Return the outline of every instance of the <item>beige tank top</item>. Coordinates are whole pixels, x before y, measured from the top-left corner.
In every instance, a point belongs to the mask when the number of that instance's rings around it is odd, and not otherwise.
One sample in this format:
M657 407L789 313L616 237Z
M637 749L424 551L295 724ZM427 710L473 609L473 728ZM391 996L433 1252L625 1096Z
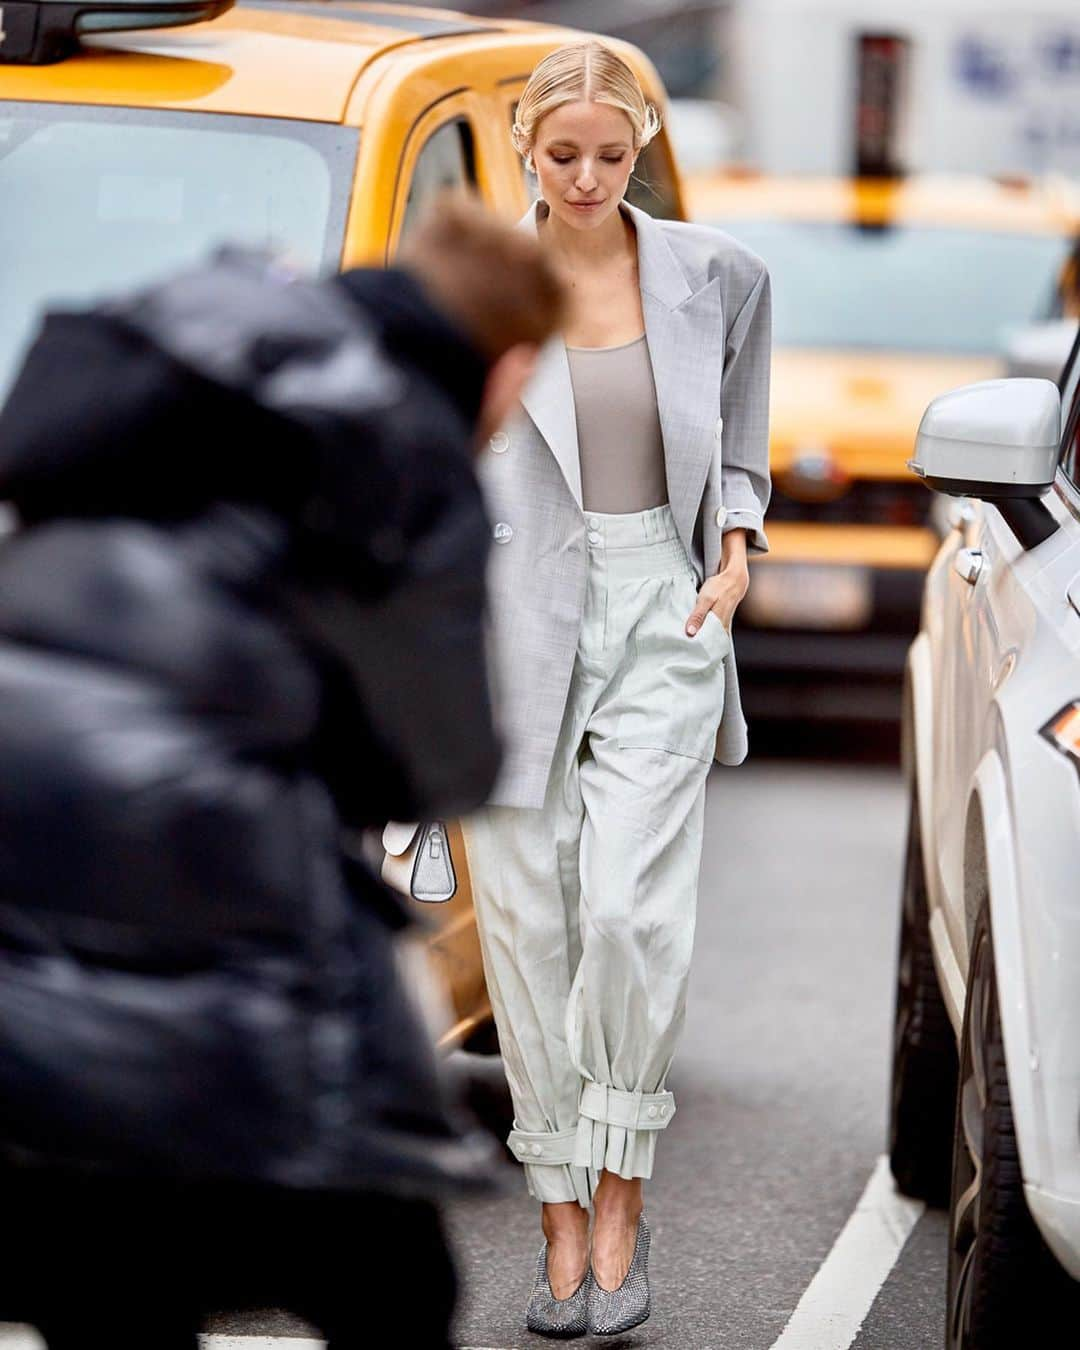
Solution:
M654 382L645 334L628 343L602 348L567 348L576 411L584 509L608 513L636 512L668 502L663 443Z

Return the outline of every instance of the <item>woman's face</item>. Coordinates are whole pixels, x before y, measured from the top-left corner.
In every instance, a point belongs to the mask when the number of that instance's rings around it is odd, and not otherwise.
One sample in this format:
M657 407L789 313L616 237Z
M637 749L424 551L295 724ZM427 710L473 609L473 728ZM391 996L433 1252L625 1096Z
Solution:
M558 218L574 229L595 229L619 209L634 163L632 123L625 112L604 103L578 101L560 106L544 116L538 125L532 152L541 194Z

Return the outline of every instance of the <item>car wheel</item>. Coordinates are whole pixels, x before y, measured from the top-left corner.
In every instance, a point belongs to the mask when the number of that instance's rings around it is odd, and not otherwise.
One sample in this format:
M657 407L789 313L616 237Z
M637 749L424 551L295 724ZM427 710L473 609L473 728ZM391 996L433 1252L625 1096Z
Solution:
M1080 1286L1070 1279L1046 1247L1027 1207L1013 1121L1002 1037L988 906L984 902L976 923L971 950L955 1115L949 1231L946 1350L1011 1350L1028 1339L1035 1309L1042 1325L1055 1325L1057 1316L1075 1319L1080 1309Z
M932 1206L945 1207L949 1198L952 1122L957 1080L957 1059L955 1037L939 987L932 954L917 801L914 789L910 799L906 857L902 892L894 1030L889 1142L891 1171L901 1191Z

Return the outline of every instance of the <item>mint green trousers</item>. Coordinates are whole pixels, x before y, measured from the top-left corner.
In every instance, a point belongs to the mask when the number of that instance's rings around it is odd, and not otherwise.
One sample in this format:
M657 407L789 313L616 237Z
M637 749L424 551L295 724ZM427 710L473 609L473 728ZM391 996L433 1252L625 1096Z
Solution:
M684 1016L699 880L706 782L723 704L723 658L731 637L711 613L693 638L684 629L699 589L668 504L627 514L586 513L588 562L584 615L565 711L541 809L487 805L461 821L488 987L516 1117L507 1145L524 1167L529 1192L540 1201L589 1203L602 1169L629 1178L652 1176L657 1138L674 1116L675 1102L665 1083Z

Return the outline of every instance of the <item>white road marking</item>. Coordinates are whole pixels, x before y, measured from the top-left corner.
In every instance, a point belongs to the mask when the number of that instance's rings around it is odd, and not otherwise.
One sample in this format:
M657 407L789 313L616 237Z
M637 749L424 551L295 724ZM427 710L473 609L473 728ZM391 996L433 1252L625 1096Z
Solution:
M924 1204L898 1194L885 1156L880 1157L858 1204L821 1267L807 1288L781 1336L775 1342L771 1350L848 1350L924 1209Z
M201 1350L325 1350L325 1342L317 1339L263 1336L227 1335L205 1334L199 1337ZM460 1347L459 1350L500 1350L500 1347ZM0 1341L0 1350L7 1350L6 1346ZM21 1350L21 1347L12 1346L12 1350Z
M201 1350L325 1350L326 1343L318 1339L287 1337L205 1334L199 1337ZM460 1347L459 1350L500 1350L500 1347ZM0 1340L0 1350L8 1350L4 1343ZM22 1350L22 1347L13 1345L10 1350Z
M288 1337L257 1335L232 1335L204 1334L199 1337L200 1350L325 1350L326 1342L320 1339L301 1337Z
M18 1324L1 1324L0 1329L0 1350L45 1350L45 1343L32 1328Z

